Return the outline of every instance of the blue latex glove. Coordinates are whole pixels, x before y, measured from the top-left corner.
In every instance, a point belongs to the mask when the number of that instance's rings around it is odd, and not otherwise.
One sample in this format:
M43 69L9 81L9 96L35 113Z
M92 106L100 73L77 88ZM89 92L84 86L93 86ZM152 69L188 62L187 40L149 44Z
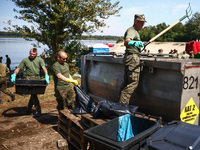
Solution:
M45 78L47 85L49 84L49 75L47 74L46 73Z
M15 73L11 75L11 82L15 82L16 78L16 74Z
M144 47L143 43L140 41L136 41L132 40L127 44L130 46L134 46L138 48Z

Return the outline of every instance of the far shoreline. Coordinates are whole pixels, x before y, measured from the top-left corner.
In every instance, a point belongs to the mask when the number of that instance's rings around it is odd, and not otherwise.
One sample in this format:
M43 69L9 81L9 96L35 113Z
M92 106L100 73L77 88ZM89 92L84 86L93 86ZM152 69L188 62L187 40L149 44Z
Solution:
M163 53L169 53L171 49L177 49L178 51L178 53L183 53L181 52L185 51L186 43L188 42L153 42L146 46L147 51L148 50L150 50L150 53L157 53L158 51L158 49L163 49ZM125 48L123 44L123 42L119 42L121 43L116 43L113 49L110 50L110 52L114 52L123 53L125 52ZM0 38L12 38L10 39L16 38L20 38L24 39L27 37L23 37L19 36L20 37L14 36L0 36ZM108 43L110 42L108 41L114 41L116 40L107 39L109 40L101 39L109 42ZM90 39L86 39L84 39L89 41ZM143 43L146 43L146 41L143 41ZM96 39L97 41L100 39ZM95 40L93 39L91 39L91 40ZM32 39L31 37L30 39Z
M183 53L181 52L185 51L185 47L187 42L153 42L148 45L146 47L147 50L150 50L150 53L158 53L158 49L163 49L163 53L168 54L171 50L172 49L177 49L178 51L178 53ZM119 42L121 43L117 43L115 47L111 50L109 51L114 52L123 53L125 52L125 48L123 44L123 42ZM143 43L145 43L144 41Z

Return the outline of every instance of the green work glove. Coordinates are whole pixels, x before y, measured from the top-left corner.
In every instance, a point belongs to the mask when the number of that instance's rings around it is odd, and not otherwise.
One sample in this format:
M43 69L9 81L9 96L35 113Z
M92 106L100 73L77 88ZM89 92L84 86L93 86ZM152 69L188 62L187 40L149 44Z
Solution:
M66 81L74 84L74 85L78 85L78 81L77 80L69 79L67 77Z
M144 47L143 43L140 41L136 41L132 40L127 44L130 46L134 46L138 48Z
M11 75L11 82L15 82L16 78L16 74L15 73Z
M47 74L46 73L45 78L47 85L49 84L49 75Z

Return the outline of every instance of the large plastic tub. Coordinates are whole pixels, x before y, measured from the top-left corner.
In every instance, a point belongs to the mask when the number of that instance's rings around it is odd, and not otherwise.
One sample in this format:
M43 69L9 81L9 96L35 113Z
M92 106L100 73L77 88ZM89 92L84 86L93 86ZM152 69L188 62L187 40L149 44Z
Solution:
M131 124L134 135L134 137L124 141L119 141L117 140L118 126L118 118L116 118L110 121L100 125L94 127L84 131L84 137L90 141L93 149L96 150L136 150L140 148L145 142L146 139L152 134L160 128L161 122L157 121L153 121L148 119L134 116L131 115L130 120L131 118Z
M147 147L149 147L145 149L152 150L199 150L200 148L200 127L195 125L190 124L179 121L174 121L167 124L162 128L161 128L156 132L150 136L147 140Z
M45 80L28 80L22 79L20 80L16 80L15 83L16 94L44 94L46 87L47 84Z

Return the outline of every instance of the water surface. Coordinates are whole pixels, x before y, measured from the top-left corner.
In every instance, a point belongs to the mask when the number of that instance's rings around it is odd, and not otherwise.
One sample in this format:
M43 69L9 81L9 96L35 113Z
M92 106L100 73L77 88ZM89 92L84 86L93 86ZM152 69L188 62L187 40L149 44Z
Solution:
M7 55L10 57L11 61L11 69L15 69L18 66L22 59L29 56L29 50L33 48L33 44L37 42L35 41L26 41L25 39L21 38L0 38L0 57L2 56L3 58L2 63L6 64L6 59L5 55ZM117 41L113 41L97 40L82 40L83 44L87 46L89 45L100 44L98 43L102 44L106 43L115 44L116 42ZM39 55L43 52L45 48L48 49L48 48L46 45L40 44L41 48L37 48L38 50L38 55Z

